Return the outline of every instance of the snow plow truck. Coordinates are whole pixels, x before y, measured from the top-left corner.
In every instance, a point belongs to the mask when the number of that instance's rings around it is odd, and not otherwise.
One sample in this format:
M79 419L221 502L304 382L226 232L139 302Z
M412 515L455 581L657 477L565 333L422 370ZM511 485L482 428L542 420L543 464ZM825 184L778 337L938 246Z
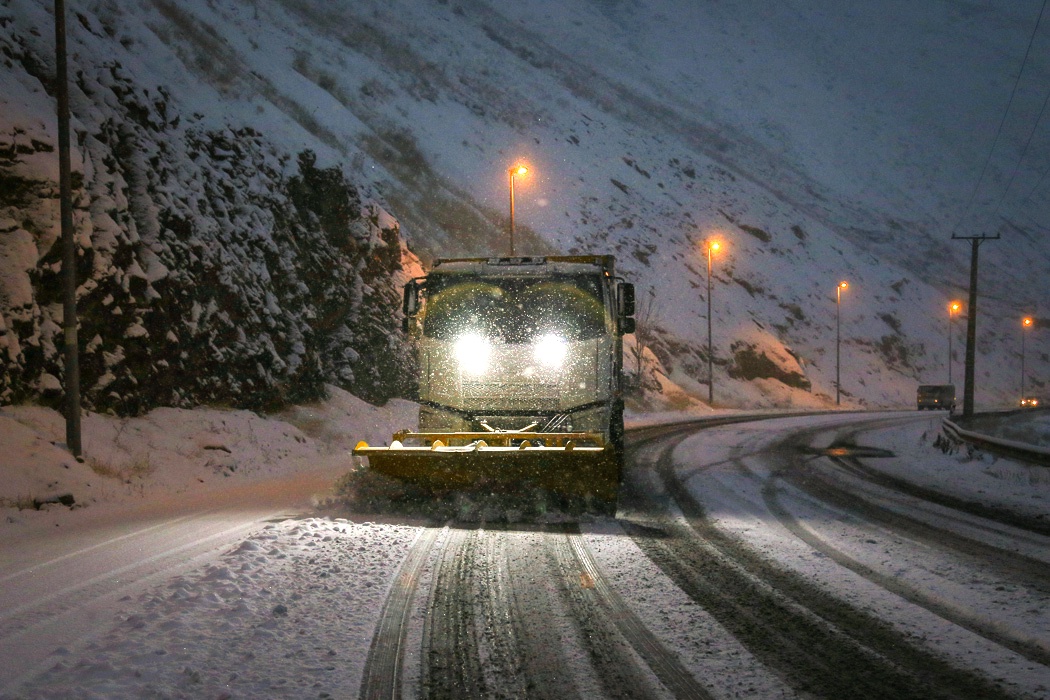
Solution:
M406 283L403 296L404 328L419 352L419 429L395 432L388 448L359 443L352 453L368 458L369 469L394 479L436 489L532 487L581 500L591 511L615 513L623 466L624 430L622 335L634 332L634 286L616 276L612 255L440 259L427 275Z

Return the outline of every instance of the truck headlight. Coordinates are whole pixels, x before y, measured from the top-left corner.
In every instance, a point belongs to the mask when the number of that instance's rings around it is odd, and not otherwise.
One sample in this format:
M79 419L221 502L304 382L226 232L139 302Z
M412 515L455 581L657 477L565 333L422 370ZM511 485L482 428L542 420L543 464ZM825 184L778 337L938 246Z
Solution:
M534 356L536 361L543 366L552 369L557 369L561 367L565 359L567 352L567 344L565 340L555 335L545 335L535 344Z
M488 369L491 351L491 347L488 338L475 334L462 335L455 341L454 348L455 357L459 364L461 371L469 374L478 375L484 374Z

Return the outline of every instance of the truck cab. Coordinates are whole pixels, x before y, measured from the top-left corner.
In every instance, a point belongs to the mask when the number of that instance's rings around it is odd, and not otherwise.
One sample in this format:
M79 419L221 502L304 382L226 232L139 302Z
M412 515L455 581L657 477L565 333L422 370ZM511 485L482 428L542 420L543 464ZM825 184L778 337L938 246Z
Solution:
M426 276L409 281L404 290L405 328L418 353L419 430L397 432L388 449L359 444L353 454L367 456L372 469L398 479L444 487L499 481L522 481L552 491L583 495L614 512L622 470L624 430L623 334L634 332L634 286L617 277L612 255L438 259Z
M547 430L596 431L617 439L622 433L622 403L622 335L632 318L622 309L625 301L633 302L633 286L616 279L612 256L543 257L438 260L430 274L405 288L405 310L420 359L419 393L421 430L469 431L486 429L521 430L529 426Z
M917 390L917 410L947 410L954 413L956 406L956 393L954 384L945 384L943 385L920 385Z

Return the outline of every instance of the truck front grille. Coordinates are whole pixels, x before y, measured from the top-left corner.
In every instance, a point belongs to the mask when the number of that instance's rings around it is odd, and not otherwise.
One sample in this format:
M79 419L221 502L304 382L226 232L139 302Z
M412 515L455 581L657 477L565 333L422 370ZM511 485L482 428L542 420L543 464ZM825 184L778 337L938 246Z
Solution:
M479 382L464 382L462 386L462 395L464 402L464 408L475 410L524 411L549 412L559 410L559 395L557 385L532 383L528 384L514 383Z

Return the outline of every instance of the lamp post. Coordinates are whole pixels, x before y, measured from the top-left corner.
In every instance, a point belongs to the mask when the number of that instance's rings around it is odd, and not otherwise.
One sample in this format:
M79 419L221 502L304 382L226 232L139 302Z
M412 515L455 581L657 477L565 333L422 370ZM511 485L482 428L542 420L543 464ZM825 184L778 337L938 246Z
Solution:
M961 309L961 303L954 301L948 305L949 320L948 327L948 384L953 384L952 375L952 350L953 320L954 314Z
M1024 317L1022 320L1021 345L1021 399L1023 400L1025 396L1025 338L1027 329L1033 325L1033 319L1030 317Z
M524 175L528 172L528 168L523 165L517 165L508 169L509 189L509 209L510 215L509 224L510 256L514 257L515 210L514 189L514 181L515 175Z
M841 334L841 292L849 287L847 281L841 281L836 288L836 383L836 405L840 405L840 356Z
M712 342L712 258L715 251L719 250L721 246L718 241L709 241L707 245L707 352L709 387L709 405L713 405L713 365Z

